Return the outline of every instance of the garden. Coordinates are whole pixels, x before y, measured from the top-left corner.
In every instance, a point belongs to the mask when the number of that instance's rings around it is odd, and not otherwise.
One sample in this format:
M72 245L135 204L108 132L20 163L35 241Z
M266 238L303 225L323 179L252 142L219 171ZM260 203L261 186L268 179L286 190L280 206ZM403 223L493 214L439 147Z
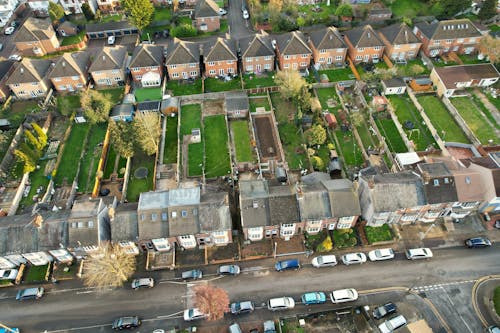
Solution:
M177 163L178 140L177 129L178 121L178 117L176 114L173 118L172 116L166 118L167 123L166 128L164 148L163 163L166 164Z
M357 245L357 238L355 233L353 229L349 228L350 229L337 229L333 230L333 236L334 248L337 249L341 249L346 248L353 247Z
M140 193L154 190L153 185L154 170L155 158L155 154L149 156L142 152L142 150L137 150L135 155L132 158L131 168L130 172L129 181L127 189L126 196L127 200L131 202L135 202L139 200Z
M472 94L471 96L474 103L482 112L489 121L496 129L500 129L500 123L496 121L496 120L489 109L485 107L484 103L482 101L476 94ZM497 110L500 110L500 98L494 98L490 93L486 93L488 94L485 94L493 106L495 106Z
M204 81L204 89L205 93L214 92L229 91L234 90L238 90L242 89L241 84L241 82L239 76L234 78L233 78L229 81L221 80L223 79L213 78L206 78Z
M244 89L249 89L253 88L266 87L275 86L274 77L275 73L273 72L263 72L265 73L257 74L246 74L242 75L243 81Z
M91 126L89 123L73 123L70 134L67 140L64 144L64 148L61 159L54 178L54 184L60 186L71 185L76 176L78 166Z
M383 224L383 225L378 227L366 226L364 228L365 234L369 244L373 244L379 242L384 242L391 241L395 238L394 237L391 227L387 224Z
M118 156L117 152L114 150L113 145L110 145L106 159L106 163L102 179L110 179L112 174L115 172L119 175L117 176L123 176L126 165L127 159L120 156ZM115 171L116 159L119 158L118 164L116 169Z
M51 266L51 264L45 264L47 265L37 266L32 265L30 266L26 266L26 270L24 274L23 281L24 282L28 283L33 282L40 282L47 281L49 273Z
M166 89L170 91L173 96L180 96L185 95L202 94L202 79L196 79L194 80L171 80L167 82Z
M250 112L256 112L256 109L259 107L263 107L266 111L270 111L270 107L269 102L267 96L264 96L260 97L250 97L249 100L249 106Z
M230 175L231 169L230 158L228 148L228 135L225 115L214 115L203 119L204 124L205 156L205 176L208 178Z
M349 67L345 67L347 68L327 69L323 70L319 70L318 73L320 76L325 75L329 78L329 82L337 82L341 81L354 80L355 76L354 75Z
M201 107L199 104L183 105L181 111L181 127L180 132L182 137L181 139L183 142L184 135L191 135L191 130L197 128L201 130L201 134L203 139L203 130L201 126ZM203 167L203 142L195 143L188 144L187 151L187 156L182 158L183 161L187 161L187 175L191 177L194 176L198 176L202 175Z
M251 142L249 124L247 120L235 120L230 122L233 144L235 148L236 158L237 162L254 162L255 159Z
M136 99L137 102L150 101L158 101L162 99L161 91L161 87L156 87L154 88L143 88L135 89L134 92Z
M121 103L123 99L124 95L124 88L118 87L120 88L113 88L104 90L100 90L100 91L102 94L106 94L113 105L115 105Z
M107 128L107 123L93 125L90 130L84 154L81 163L78 179L78 192L83 193L88 193L92 192L99 162L102 152L102 143L103 143Z
M391 118L380 117L374 120L381 134L386 138L386 142L389 148L392 152L399 153L404 153L409 151L405 144L396 126Z
M399 0L391 2L389 6L393 13L393 17L407 17L412 18L418 16L425 16L430 14L430 9L431 9L429 5L419 0Z

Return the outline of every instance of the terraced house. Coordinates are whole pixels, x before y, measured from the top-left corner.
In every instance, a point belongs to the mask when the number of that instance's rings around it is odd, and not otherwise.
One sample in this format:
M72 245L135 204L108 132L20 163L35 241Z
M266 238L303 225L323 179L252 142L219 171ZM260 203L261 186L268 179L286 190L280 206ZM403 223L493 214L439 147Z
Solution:
M233 40L226 40L218 37L214 44L212 41L204 45L203 50L204 57L203 62L205 66L205 76L210 77L233 75L238 72L238 68L235 44Z
M434 57L451 52L455 52L461 54L471 54L477 50L482 36L474 24L468 19L458 19L456 20L446 20L430 24L426 22L416 24L413 30L415 34L422 42L422 49L426 56Z
M359 27L345 32L344 39L348 48L348 54L354 63L362 63L377 62L382 58L384 50L384 44L378 36L378 35L370 25L366 25L363 27Z
M36 59L24 58L21 62L16 64L13 72L6 82L6 84L18 99L30 99L45 96L50 88L50 82L47 76L47 74L51 67L52 61L45 59Z
M142 44L135 47L129 66L130 71L134 82L139 84L143 87L153 87L160 86L163 78L163 47L149 44Z
M83 51L82 52L68 53L64 53L54 64L48 76L54 87L59 92L71 92L83 89L87 84L87 71L90 65L90 56L89 52Z
M167 69L168 77L171 80L176 80L192 78L196 78L200 76L200 45L197 43L183 41L176 38L173 41L167 48L167 56L165 64Z
M312 51L307 44L307 41L303 33L298 31L291 32L276 36L276 52L280 69L283 70L304 70L308 68L310 64L312 56Z
M385 46L384 51L386 56L395 61L404 61L413 59L417 56L422 44L409 27L404 23L400 24L395 24L379 29L378 32L380 38Z
M251 37L243 38L238 41L238 47L241 55L242 67L243 71L247 73L261 73L265 71L274 71L274 63L275 55L269 35L263 33L261 34L257 34Z
M313 53L313 60L315 65L321 68L330 68L336 66L343 66L347 52L347 48L341 35L335 27L329 27L324 29L314 31L309 34L309 45Z
M23 56L42 56L51 53L56 52L60 45L55 32L52 26L50 19L42 19L30 17L24 23L19 29L19 30L15 36L14 41L17 49Z
M89 71L95 83L99 87L124 85L125 79L125 73L127 58L127 49L123 46L116 46L112 47L104 47L92 61Z

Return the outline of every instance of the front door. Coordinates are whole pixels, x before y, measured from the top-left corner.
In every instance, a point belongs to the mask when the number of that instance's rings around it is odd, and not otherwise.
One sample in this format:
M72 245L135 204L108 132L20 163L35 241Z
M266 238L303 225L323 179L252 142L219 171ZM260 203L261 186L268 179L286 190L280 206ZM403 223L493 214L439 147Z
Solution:
M292 69L295 70L297 70L298 66L297 63L293 63L292 65Z
M256 66L256 70L258 73L261 72L261 64L257 64Z
M370 55L364 55L364 62L369 62L370 58Z
M183 79L187 79L188 77L188 73L186 72L182 72L182 75Z
M225 75L224 70L225 69L219 69L219 74L220 76L224 76Z
M328 57L327 60L327 64L332 64L333 60L333 58L332 57Z

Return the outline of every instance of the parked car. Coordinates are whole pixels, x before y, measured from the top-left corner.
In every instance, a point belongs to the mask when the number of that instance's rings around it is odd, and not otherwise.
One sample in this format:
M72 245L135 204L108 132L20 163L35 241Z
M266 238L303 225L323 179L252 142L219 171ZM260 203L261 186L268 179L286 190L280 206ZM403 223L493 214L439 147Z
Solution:
M500 333L500 328L496 326L490 326L489 328L488 326L487 333Z
M249 19L249 15L247 10L245 10L247 9L243 10L243 18L246 19L244 20Z
M264 333L276 333L275 321L270 320L263 322Z
M8 331L6 328L1 328L0 326L0 333L20 333L20 329L18 328L10 327Z
M225 9L221 8L219 8L218 14L222 16L227 14L227 11Z
M230 333L242 333L242 331L238 323L233 323L233 324L229 326L228 331Z
M15 27L10 26L6 28L4 32L5 35L9 35L13 34L14 30L15 32Z
M284 310L291 309L295 307L295 303L292 297L280 297L278 298L274 298L269 300L268 303L268 309L272 311Z
M363 253L349 253L351 254L346 254L342 256L342 262L346 265L357 264L361 264L365 262L366 262L367 259L365 254Z
M183 272L182 271L182 275L181 275L183 280L192 280L201 279L203 275L202 271L199 269L195 269Z
M376 261L389 260L394 258L394 252L392 248L388 248L384 249L381 249L373 250L368 253L368 257L369 257L371 261Z
M397 329L406 325L406 320L404 316L400 315L397 316L388 320L384 322L378 326L381 333L391 333L395 331Z
M300 269L300 263L298 259L291 259L287 260L279 261L275 264L275 270L279 272L287 270L296 270Z
M331 293L330 294L330 298L333 304L334 303L341 303L345 302L356 301L358 298L358 294L356 290L352 288L348 288L350 289L344 289L336 290Z
M16 300L23 301L23 300L34 299L39 299L43 296L44 292L44 288L42 287L34 287L32 288L28 288L20 290L18 292L16 296Z
M8 59L9 60L14 61L18 61L18 62L22 60L22 57L21 56L16 54L13 54L9 56Z
M337 261L335 255L324 255L313 258L311 262L313 267L319 268L322 267L334 266L337 265Z
M326 302L326 296L324 292L309 292L302 295L301 298L302 303L306 305L317 304L322 304Z
M133 280L131 285L132 289L136 290L140 288L150 288L154 287L154 279L152 278L141 278L139 279L135 279Z
M112 325L112 328L116 330L130 329L139 327L141 324L139 317L135 316L128 316L126 317L121 317L115 320Z
M236 275L240 274L240 267L237 265L223 265L218 268L218 274L221 275Z
M16 21L12 21L10 24L10 26L15 28L19 26L19 23Z
M500 229L500 220L496 220L495 223L495 228Z
M411 260L426 259L434 257L432 251L428 248L416 248L412 249L407 249L406 254L407 259Z
M4 47L3 43L0 43L0 51L2 51Z
M488 238L484 237L473 237L475 238L470 238L465 241L465 245L470 248L480 248L487 247L491 246L491 242Z
M116 37L114 36L109 36L107 40L107 44L110 45L114 45L116 40Z
M253 312L255 308L254 303L250 301L243 301L241 302L235 302L230 304L230 308L231 314L237 315L249 313Z
M204 319L208 316L206 314L202 313L199 309L195 308L189 308L191 309L186 309L184 312L183 317L185 321L191 321Z
M9 269L7 270L0 270L0 280L15 280L17 276L19 271L15 269Z
M372 314L375 319L380 319L391 314L395 313L397 310L397 308L395 304L391 302L385 304L374 309Z

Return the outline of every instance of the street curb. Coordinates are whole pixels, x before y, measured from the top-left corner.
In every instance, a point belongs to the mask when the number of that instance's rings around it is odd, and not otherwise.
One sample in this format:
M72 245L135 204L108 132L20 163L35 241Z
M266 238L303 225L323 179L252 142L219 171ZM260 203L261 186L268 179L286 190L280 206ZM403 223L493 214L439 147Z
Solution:
M482 283L489 280L494 279L500 279L500 275L490 275L479 278L476 282L473 287L471 292L473 308L484 327L488 327L488 324L479 310L477 302L477 290Z
M419 296L418 293L411 291L408 292L410 293L421 298L431 309L443 326L448 333L453 333L453 332L446 321L444 319L439 312L435 306L431 301L426 298Z
M409 288L407 287L384 287L386 288L382 288L366 290L358 291L358 294L361 295L373 294L377 293L381 293L385 292L394 291L409 292Z

